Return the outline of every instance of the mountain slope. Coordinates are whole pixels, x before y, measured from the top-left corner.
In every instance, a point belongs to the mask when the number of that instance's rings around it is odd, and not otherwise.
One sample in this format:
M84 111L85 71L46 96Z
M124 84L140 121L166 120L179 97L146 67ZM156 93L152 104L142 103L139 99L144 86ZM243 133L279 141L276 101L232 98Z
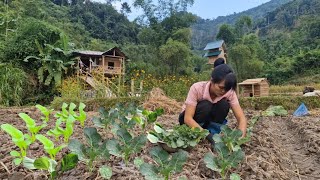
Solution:
M270 12L293 0L271 0L271 1L263 4L257 7L238 13L226 16L220 16L215 19L211 20L207 20L199 18L196 24L193 25L192 29L193 33L192 38L192 45L193 49L195 49L199 50L204 48L207 43L214 40L217 33L220 25L225 23L230 24L234 24L238 18L244 15L250 16L254 21L257 21L267 15L268 12Z

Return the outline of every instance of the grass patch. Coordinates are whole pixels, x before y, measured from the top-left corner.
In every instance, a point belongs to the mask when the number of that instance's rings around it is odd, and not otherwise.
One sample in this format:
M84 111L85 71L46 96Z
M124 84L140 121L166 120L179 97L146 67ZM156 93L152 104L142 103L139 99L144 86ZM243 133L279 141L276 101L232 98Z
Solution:
M249 108L247 109L261 110L265 110L271 105L279 105L283 106L286 110L296 110L302 102L306 105L309 110L311 109L320 108L320 97L313 97L293 96L270 96L268 97L261 97L247 98L243 98L239 99L241 105L243 109Z
M304 89L307 85L304 86L300 85L301 86L295 85L283 85L279 86L277 85L273 85L271 86L270 87L270 91L268 92L273 93L289 93L300 92L302 93ZM307 86L311 86L313 87L317 90L320 90L320 83L316 84L311 84Z

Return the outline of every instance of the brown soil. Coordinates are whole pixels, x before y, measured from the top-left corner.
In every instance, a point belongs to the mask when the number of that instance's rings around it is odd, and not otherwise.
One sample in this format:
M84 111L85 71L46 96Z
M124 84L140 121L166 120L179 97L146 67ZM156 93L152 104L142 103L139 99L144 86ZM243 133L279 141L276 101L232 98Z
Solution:
M320 179L320 118L315 116L309 116L301 118L291 117L278 117L262 118L254 127L252 140L243 147L246 157L239 168L233 171L241 175L241 179L298 179L304 179L313 180ZM48 179L48 174L44 171L31 171L26 169L21 166L15 167L12 162L12 157L8 154L13 149L18 150L11 141L11 137L0 130L0 179L9 179L13 180L30 179ZM218 179L217 175L206 167L203 161L203 155L210 151L210 145L206 141L200 143L197 147L189 151L189 158L181 173L172 175L172 179L177 179L182 176L186 176L189 180L200 179ZM112 157L107 161L99 161L95 166L107 165L112 167L113 173L112 179L144 179L137 168L131 163L127 166L124 165L120 158ZM0 110L0 124L9 123L26 133L24 122L18 117L18 113L23 112L27 113L36 120L40 120L40 113L34 108L4 108ZM80 162L76 168L60 175L59 179L67 180L84 179L102 179L95 169L91 174L87 169L84 163ZM165 115L159 118L159 122L165 126L170 128L177 124L178 113L174 115ZM33 158L45 155L42 145L38 142L29 147L28 156ZM150 157L148 153L153 144L147 143L142 152L136 155L143 158L146 161L153 161ZM74 135L70 138L84 139L82 127L76 123ZM93 125L90 118L98 114L95 112L89 112L85 126L89 127ZM47 127L41 131L44 135L49 128L54 126L54 122L51 121ZM104 138L109 138L113 136L99 129ZM235 127L235 119L230 115L230 126ZM248 118L260 112L246 112ZM58 159L69 150L65 149L58 155Z

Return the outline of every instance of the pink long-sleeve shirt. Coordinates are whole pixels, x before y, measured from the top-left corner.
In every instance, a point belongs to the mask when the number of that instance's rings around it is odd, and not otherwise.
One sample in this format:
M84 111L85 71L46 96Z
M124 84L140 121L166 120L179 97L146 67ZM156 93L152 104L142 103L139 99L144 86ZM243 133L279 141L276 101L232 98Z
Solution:
M234 105L239 104L239 102L235 91L231 89L232 90L230 90L222 96L212 99L209 92L210 84L212 82L208 81L203 81L195 83L190 87L188 94L188 95L184 104L182 108L182 111L184 111L186 107L186 105L190 105L196 107L197 103L202 100L207 100L211 102L212 103L216 103L222 99L222 98L226 98L228 101L230 105Z

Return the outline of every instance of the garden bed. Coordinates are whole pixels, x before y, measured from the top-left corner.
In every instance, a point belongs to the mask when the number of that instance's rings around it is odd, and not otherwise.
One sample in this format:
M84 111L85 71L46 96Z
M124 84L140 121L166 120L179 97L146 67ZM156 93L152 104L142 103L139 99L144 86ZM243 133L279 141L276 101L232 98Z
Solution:
M253 130L253 135L251 141L242 147L246 155L245 159L238 168L233 170L244 179L306 179L311 180L320 179L320 118L315 116L308 116L300 118L290 116L286 117L265 117L258 121ZM100 161L96 164L96 168L90 173L84 163L79 162L75 169L65 172L58 179L102 179L97 171L98 166L107 165L112 167L113 175L111 179L144 179L140 172L132 162L125 166L121 159L117 157L111 156L109 160ZM12 149L17 149L11 140L10 136L1 131L0 134L0 158L3 165L0 165L0 179L11 179L15 180L28 179L46 179L49 177L46 171L31 171L26 169L21 166L15 167L12 162L13 159L9 153ZM204 154L211 151L209 143L204 141L189 151L188 159L181 173L172 175L171 178L174 179L184 176L188 179L215 179L219 176L205 166L203 159ZM36 120L40 119L40 112L35 108L4 108L0 110L0 124L9 123L26 133L27 131L24 123L17 113L24 112L28 114ZM40 142L30 145L27 157L40 157L46 155ZM171 128L177 124L178 115L164 115L160 117L158 121L166 127ZM149 155L149 151L154 145L149 142L144 147L141 153L134 155L141 157L147 162L153 161ZM84 141L83 129L77 123L70 139L76 138ZM85 123L85 127L94 127L91 118L95 115L99 115L95 112L87 112L88 117ZM113 135L98 128L99 132L104 138L111 138ZM248 118L259 113L258 111L246 112ZM230 127L235 127L235 119L230 115ZM42 130L45 132L50 128L54 126L54 122L50 121L49 126ZM57 159L61 158L63 154L68 152L67 148L58 154Z

